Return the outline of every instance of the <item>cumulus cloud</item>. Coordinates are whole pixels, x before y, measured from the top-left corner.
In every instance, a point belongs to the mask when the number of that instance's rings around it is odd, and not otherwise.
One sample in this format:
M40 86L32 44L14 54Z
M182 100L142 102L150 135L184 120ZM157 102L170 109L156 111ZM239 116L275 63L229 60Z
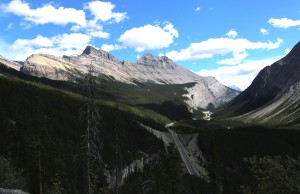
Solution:
M225 59L217 62L218 64L227 65L234 65L238 64L249 55L247 52L243 51L244 52L237 53L233 53L233 57L231 58Z
M287 54L292 50L288 48L285 50L285 54Z
M227 37L232 38L236 38L236 37L238 34L236 30L232 29L227 33L225 34Z
M84 5L83 10L78 10L73 8L57 7L51 4L47 4L42 6L35 9L31 8L30 4L22 0L13 0L7 4L1 4L1 9L5 12L11 13L24 18L25 22L23 20L20 24L24 29L28 29L32 27L32 25L46 24L50 23L60 25L75 24L69 29L73 32L84 32L89 35L96 38L109 38L111 34L103 31L103 25L108 24L114 23L118 23L122 21L128 17L126 12L114 12L113 10L116 6L110 2L103 2L98 0L89 2ZM90 12L89 18L86 18L86 13Z
M262 34L263 35L268 35L269 33L266 29L262 28L261 27L260 31Z
M109 52L115 50L120 50L125 48L125 47L115 44L114 45L110 44L103 44L101 47L102 50Z
M124 32L119 38L118 41L122 43L122 45L126 47L135 49L138 52L142 52L145 50L159 49L168 47L169 45L173 43L174 39L178 37L178 32L176 28L171 23L167 22L166 22L163 27L158 26L150 25L149 24L141 27L133 28Z
M300 26L300 20L294 20L286 18L272 18L268 20L268 24L269 22L273 27L280 28L286 28L284 29L297 26Z
M55 7L53 5L49 4L43 6L35 9L32 9L29 4L20 0L12 0L10 3L1 5L1 9L5 12L11 13L19 16L24 17L25 21L30 22L36 24L43 24L52 23L58 25L65 25L71 23L73 23L82 26L86 26L86 23L85 12L81 10L77 10L73 8Z
M110 34L106 32L93 30L87 31L89 32L89 36L90 35L97 38L106 38L104 39L109 38Z
M252 42L246 39L242 39L220 38L212 38L205 41L195 43L191 43L188 48L182 49L179 51L172 51L164 54L175 61L191 60L195 60L207 58L210 58L216 55L221 55L232 54L236 59L245 57L247 49L248 50L265 49L269 50L274 49L279 47L284 40L278 38L276 42ZM237 55L241 55L238 58Z
M89 9L94 16L95 17L94 22L100 21L105 22L111 21L112 22L116 22L118 23L127 18L127 14L126 12L120 13L122 12L113 12L113 10L115 7L115 5L110 2L95 1L91 1L93 2L90 2L85 5L85 9Z
M278 56L273 58L261 60L250 60L242 64L234 66L225 66L212 70L202 70L196 73L202 76L213 76L217 78L220 82L227 86L232 86L234 85L238 87L243 90L247 88L252 82L255 77L256 77L260 70L269 65L270 65L281 58L282 58L282 56Z
M49 47L53 46L53 40L50 40L49 38L38 35L36 38L32 39L17 39L12 46L13 49L16 50L23 49L27 47Z
M96 38L102 38L106 39L110 37L110 34L108 32L104 32L103 30L103 26L102 26L98 24L89 25L90 22L88 22L88 25L84 28L80 27L82 26L76 25L72 26L70 30L73 32L78 32L82 30L83 30L89 35Z
M73 33L69 34L63 34L54 36L49 38L39 35L32 39L17 39L13 44L10 49L12 49L16 54L13 59L16 60L23 60L27 57L32 54L39 53L44 53L56 55L60 56L63 55L69 55L76 54L80 53L91 40L91 36L85 34L77 33Z
M85 3L84 9L90 11L94 18L90 20L87 21L87 25L85 29L90 36L97 38L109 38L110 36L109 32L104 32L103 29L103 25L105 24L118 23L122 21L128 17L126 12L114 12L113 10L116 6L110 2L104 2L100 1L96 0L98 1L92 1L86 4ZM73 26L71 30L75 31L75 32L80 30L81 28L80 26L76 25L74 26Z

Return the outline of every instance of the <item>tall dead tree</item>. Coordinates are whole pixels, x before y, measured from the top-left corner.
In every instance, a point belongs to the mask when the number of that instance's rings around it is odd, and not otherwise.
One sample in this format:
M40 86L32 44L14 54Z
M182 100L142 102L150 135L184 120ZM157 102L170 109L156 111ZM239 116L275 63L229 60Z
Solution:
M120 181L121 183L120 162L120 145L119 138L120 134L119 133L120 127L119 118L120 120L119 109L119 104L115 104L114 108L115 112L115 116L116 120L114 124L115 124L115 155L116 159L115 166L115 193L118 194L119 194L119 188L121 184Z
M115 129L115 148L116 164L116 177L115 175L116 181L116 186L115 184L116 190L116 194L119 194L119 148L118 133L116 127Z
M40 138L38 135L38 140L37 144L38 142L38 148L39 146L38 151L38 161L39 177L39 193L42 194L43 194L42 183L42 173L41 158L41 147L40 149L41 145L40 142Z
M84 113L86 121L86 129L83 141L86 163L86 193L91 194L94 189L94 184L96 175L95 174L95 165L100 165L101 161L101 156L100 152L101 140L99 135L99 131L98 126L99 126L100 116L98 111L98 107L96 103L96 80L95 71L93 63L95 61L91 61L91 64L87 66L88 72L85 77L86 85L85 100Z

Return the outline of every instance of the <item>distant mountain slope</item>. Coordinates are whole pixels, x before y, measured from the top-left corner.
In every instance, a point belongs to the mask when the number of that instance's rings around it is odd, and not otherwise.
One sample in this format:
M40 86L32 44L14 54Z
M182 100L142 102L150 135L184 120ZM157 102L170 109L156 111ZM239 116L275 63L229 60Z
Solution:
M231 111L233 115L242 115L237 118L239 118L245 121L253 121L266 122L271 121L275 124L282 123L280 124L294 123L300 120L300 47L300 41L294 47L287 56L274 63L270 66L265 67L257 76L249 87L231 102L228 106L226 110Z
M9 67L19 71L21 67L21 63L20 63L13 61L7 59L0 55L0 63L1 63Z
M87 65L93 64L97 73L101 77L105 77L112 81L132 85L139 85L138 83L144 83L166 85L164 86L181 84L182 86L177 93L182 93L181 90L185 91L182 95L191 112L199 108L203 109L215 107L228 102L236 96L239 92L223 85L214 78L212 77L202 77L178 65L168 58L164 56L158 57L148 54L143 55L135 64L128 61L119 61L111 54L102 50L98 50L91 46L87 46L81 55L67 56L58 57L56 56L45 54L35 54L28 57L20 69L20 71L33 76L49 78L48 79L74 82L78 82L87 71ZM196 83L194 84L184 85L188 83Z

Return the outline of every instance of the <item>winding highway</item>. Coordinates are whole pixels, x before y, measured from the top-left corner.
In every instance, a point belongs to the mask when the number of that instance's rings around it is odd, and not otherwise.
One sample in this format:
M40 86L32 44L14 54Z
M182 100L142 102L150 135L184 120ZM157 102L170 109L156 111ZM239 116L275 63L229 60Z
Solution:
M177 148L184 163L186 167L189 174L192 175L199 176L199 172L195 169L193 164L188 156L186 151L184 147L178 137L176 133L172 130L167 127L174 141Z

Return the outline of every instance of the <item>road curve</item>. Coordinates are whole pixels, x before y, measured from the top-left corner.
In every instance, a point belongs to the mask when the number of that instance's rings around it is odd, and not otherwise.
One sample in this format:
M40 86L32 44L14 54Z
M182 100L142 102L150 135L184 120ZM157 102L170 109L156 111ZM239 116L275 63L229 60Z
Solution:
M184 163L190 175L194 175L199 176L199 172L195 169L193 164L190 160L183 145L182 144L177 135L173 130L169 129L168 129L174 141L177 148Z

